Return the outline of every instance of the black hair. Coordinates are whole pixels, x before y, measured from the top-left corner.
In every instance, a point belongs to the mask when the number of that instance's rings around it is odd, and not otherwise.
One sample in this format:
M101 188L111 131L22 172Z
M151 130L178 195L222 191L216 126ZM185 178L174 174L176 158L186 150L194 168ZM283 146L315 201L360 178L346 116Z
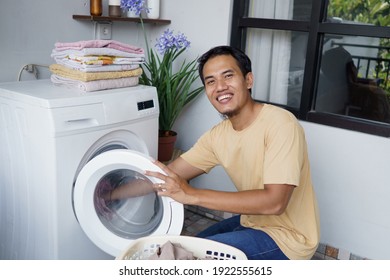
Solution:
M211 49L202 55L198 60L198 66L199 76L204 86L204 81L203 70L205 63L211 58L221 55L230 55L236 60L239 67L244 77L245 77L247 73L251 72L251 61L247 55L242 51L240 49L229 46L218 46Z

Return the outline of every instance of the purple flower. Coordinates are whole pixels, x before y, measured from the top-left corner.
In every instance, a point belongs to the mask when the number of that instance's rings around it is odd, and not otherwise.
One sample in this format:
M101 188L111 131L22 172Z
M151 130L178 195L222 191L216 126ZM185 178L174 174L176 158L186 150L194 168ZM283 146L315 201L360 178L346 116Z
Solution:
M145 0L121 0L121 2L120 7L125 9L129 11L134 11L136 15L140 15L143 10L144 10L147 12L149 12L147 8L145 6Z
M178 50L182 48L189 48L190 46L190 41L188 41L186 36L182 33L179 33L176 35L173 34L173 31L166 29L161 36L157 39L156 40L157 42L155 46L157 50L161 55L168 51L172 49L174 49Z

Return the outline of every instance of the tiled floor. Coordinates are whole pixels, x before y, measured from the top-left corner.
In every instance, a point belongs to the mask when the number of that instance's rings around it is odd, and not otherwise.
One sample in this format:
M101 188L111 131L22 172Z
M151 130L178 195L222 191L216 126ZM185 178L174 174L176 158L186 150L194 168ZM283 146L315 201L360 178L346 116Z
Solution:
M219 221L209 218L192 211L187 209L186 208L184 214L185 218L184 223L183 230L181 234L187 236L194 236L201 231L214 224Z

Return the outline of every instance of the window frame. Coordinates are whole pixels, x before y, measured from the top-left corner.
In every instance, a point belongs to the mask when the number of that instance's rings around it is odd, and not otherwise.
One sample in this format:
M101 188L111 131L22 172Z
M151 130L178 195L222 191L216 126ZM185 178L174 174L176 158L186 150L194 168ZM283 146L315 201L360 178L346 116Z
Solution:
M320 63L322 52L323 39L325 35L333 34L340 35L347 35L383 38L390 38L390 27L325 22L328 4L329 0L324 0L312 1L312 7L310 20L306 21L253 18L248 18L249 0L233 0L233 11L231 27L231 36L230 45L245 50L247 28L255 28L306 32L308 34L307 49L301 97L301 101L299 109L279 104L274 104L285 108L293 113L298 119L340 128L386 137L390 137L390 124L378 122L329 113L315 111L314 107L318 83ZM261 100L256 101L265 102Z

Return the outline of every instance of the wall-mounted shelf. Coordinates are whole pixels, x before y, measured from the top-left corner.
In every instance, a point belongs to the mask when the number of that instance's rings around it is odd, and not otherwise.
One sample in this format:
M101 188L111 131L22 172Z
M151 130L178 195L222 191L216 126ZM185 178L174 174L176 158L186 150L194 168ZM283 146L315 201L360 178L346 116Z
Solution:
M73 19L78 20L84 20L102 22L114 21L133 22L139 23L141 22L140 18L119 17L100 16L82 15L72 15ZM170 20L162 19L152 19L144 18L141 20L145 23L150 23L154 24L163 25L170 24L171 22Z

